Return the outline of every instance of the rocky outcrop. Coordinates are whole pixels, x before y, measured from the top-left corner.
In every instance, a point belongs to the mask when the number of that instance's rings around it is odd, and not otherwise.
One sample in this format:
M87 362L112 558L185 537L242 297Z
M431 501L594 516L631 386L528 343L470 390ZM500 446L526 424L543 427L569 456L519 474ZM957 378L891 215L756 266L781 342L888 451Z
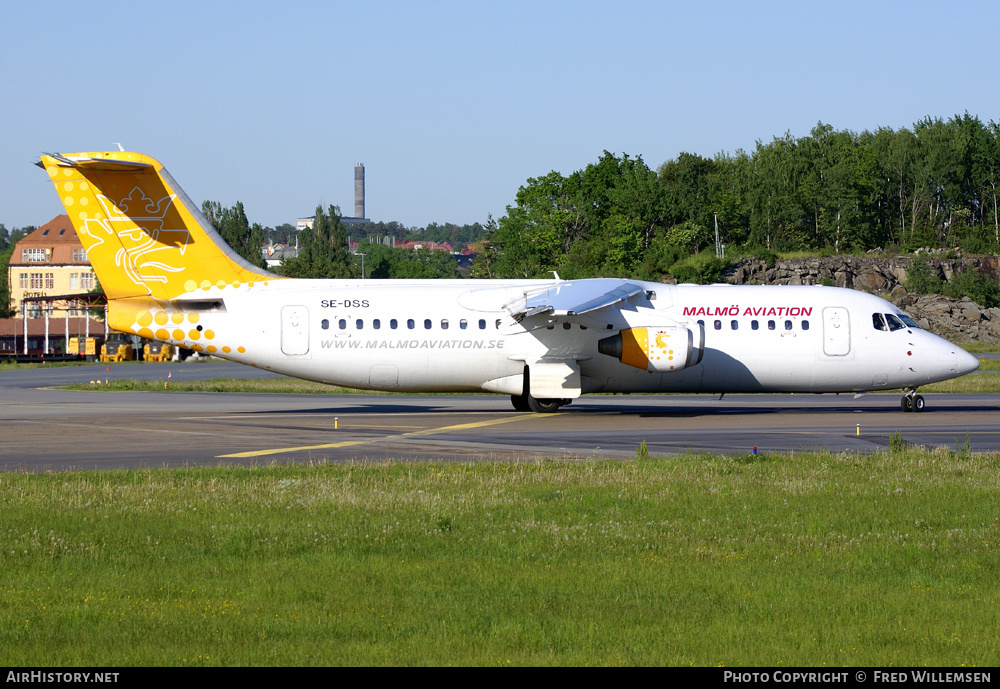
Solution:
M956 342L977 341L992 344L1000 343L1000 308L983 308L967 298L960 300L936 294L926 295L908 294L904 284L911 266L912 256L886 258L862 257L822 257L780 260L771 265L757 259L739 259L729 272L728 279L735 284L828 285L856 289L875 293L888 299L911 315L921 327ZM973 268L996 279L1000 276L1000 259L995 256L950 259L924 255L919 258L926 263L932 275L946 281L962 270Z
M824 284L881 293L897 293L901 290L905 291L904 285L913 260L910 256L883 258L849 256L851 257L820 257L780 260L772 264L756 259L738 259L729 273L729 281L735 284L777 284L800 285ZM921 256L932 274L946 281L951 279L955 273L970 267L995 278L1000 277L1000 259L995 256L971 257L956 259L949 259Z
M940 295L926 295L904 294L890 300L909 314L921 328L935 333L955 342L969 342L976 341L991 344L1000 343L1000 308L984 308L971 301L968 297L960 300Z

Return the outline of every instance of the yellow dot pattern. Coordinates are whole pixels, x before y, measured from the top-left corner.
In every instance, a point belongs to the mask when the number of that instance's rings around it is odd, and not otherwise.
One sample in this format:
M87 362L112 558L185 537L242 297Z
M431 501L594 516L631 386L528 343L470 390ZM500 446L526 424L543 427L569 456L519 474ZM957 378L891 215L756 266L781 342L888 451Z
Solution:
M199 352L220 353L224 355L244 354L248 351L245 346L234 344L222 344L217 342L201 344L204 340L213 341L221 336L215 328L204 329L200 323L214 319L210 314L183 311L165 302L157 302L157 305L147 308L137 307L124 314L125 306L118 306L113 324L114 329L132 332L146 339L154 339L179 345ZM167 326L179 326L171 328Z

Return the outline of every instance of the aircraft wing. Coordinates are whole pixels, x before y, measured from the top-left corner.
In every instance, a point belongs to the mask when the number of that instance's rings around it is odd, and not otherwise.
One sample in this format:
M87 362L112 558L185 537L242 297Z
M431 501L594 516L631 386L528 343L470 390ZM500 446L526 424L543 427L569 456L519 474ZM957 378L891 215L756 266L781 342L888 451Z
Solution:
M504 306L514 319L519 321L539 315L562 316L577 316L618 304L644 291L641 285L620 279L587 279L575 281L559 281L549 286L529 292Z

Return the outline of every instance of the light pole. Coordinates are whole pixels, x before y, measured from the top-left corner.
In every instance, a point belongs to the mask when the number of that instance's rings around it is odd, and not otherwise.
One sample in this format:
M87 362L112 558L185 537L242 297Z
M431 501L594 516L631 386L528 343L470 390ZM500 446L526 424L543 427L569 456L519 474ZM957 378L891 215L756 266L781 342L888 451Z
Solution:
M362 266L362 279L366 278L365 277L364 258L366 254L362 253L359 252L357 255L361 256Z

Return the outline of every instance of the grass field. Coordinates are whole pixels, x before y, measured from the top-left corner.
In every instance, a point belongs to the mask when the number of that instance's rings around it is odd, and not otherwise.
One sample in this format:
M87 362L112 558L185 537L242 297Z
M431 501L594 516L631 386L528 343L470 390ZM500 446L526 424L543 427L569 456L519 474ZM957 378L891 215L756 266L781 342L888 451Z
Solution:
M1000 351L1000 345L977 342L973 342L969 343L963 343L958 345L966 351L974 354L987 353L995 353Z
M437 462L0 475L0 663L9 666L416 664L533 665L995 665L999 657L1000 456L909 449L896 439L890 451L877 455L803 454L733 458L706 456L620 461L505 463Z
M71 390L138 391L161 392L205 392L252 393L325 394L381 394L385 395L408 394L402 393L371 391L362 391L334 386L282 376L273 378L255 379L221 378L193 381L142 380L130 378L115 379L111 378L98 380L91 384L70 384L61 389Z
M178 382L161 380L141 380L128 378L97 380L92 384L72 384L62 388L70 390L139 391L162 392L288 393L301 394L410 394L404 393L363 391L284 377L279 378L251 379L216 378L207 380ZM1000 393L1000 376L971 374L956 379L921 387L922 392ZM980 371L1000 371L1000 359L981 359Z

